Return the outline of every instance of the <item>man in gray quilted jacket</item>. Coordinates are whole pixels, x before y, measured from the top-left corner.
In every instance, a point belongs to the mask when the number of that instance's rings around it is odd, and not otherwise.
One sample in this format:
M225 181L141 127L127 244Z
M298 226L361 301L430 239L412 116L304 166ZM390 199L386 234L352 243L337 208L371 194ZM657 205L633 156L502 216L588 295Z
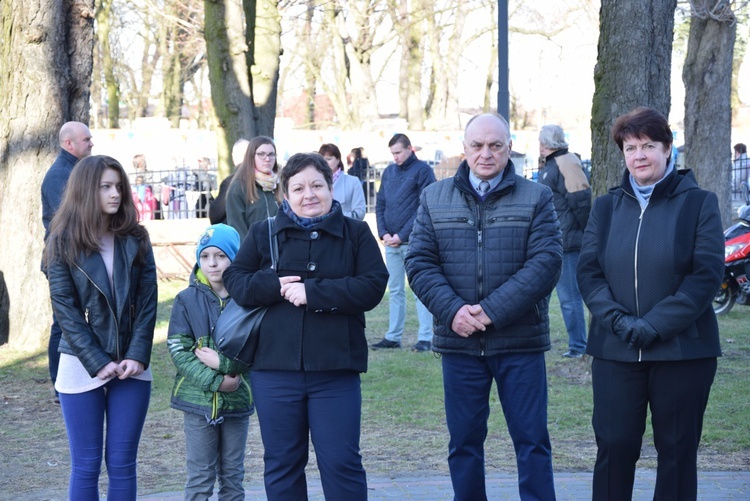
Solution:
M512 145L508 123L497 114L482 114L469 121L465 130L464 149L466 156L454 177L439 181L423 191L405 266L413 290L436 318L432 350L441 354L447 426L450 434L448 462L456 501L486 500L484 442L488 434L489 398L494 380L517 459L520 499L555 500L550 439L547 427L547 385L544 352L550 349L548 309L549 296L559 277L562 258L561 234L550 189L516 174L510 155Z

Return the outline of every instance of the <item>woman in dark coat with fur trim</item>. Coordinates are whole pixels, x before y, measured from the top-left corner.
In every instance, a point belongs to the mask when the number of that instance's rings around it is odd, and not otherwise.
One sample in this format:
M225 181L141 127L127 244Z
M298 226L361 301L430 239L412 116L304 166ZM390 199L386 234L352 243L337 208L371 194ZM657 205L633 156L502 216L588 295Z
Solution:
M592 315L587 354L593 357L592 372L594 407L592 422L598 447L593 483L593 500L631 500L636 463L640 454L648 406L651 410L654 441L659 456L654 499L697 499L697 451L701 436L703 417L721 353L717 321L710 303L722 280L724 264L724 243L721 219L716 194L700 189L690 171L677 171L670 161L672 134L665 116L651 108L639 108L616 119L611 135L624 154L627 170L620 185L596 200L584 236L578 268L578 282L583 297Z
M296 154L290 158L281 175L284 201L274 221L273 232L278 239L279 257L276 269L272 269L268 225L264 222L252 226L234 261L224 273L224 284L237 304L248 307L260 305L269 307L261 325L258 347L254 361L251 382L265 453L265 488L268 500L308 498L305 474L310 435L316 452L324 493L327 499L366 500L367 486L359 448L361 408L360 373L366 371L368 350L365 335L365 312L378 305L385 291L388 275L378 245L367 224L344 216L338 203L333 198L331 169L319 154Z

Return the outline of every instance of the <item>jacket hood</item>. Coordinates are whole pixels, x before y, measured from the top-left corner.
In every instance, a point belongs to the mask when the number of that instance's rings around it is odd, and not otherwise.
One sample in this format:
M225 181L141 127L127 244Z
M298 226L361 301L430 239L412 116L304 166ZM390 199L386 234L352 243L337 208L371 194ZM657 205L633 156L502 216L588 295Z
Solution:
M218 298L221 301L226 301L226 299L223 300L213 291L207 278L200 268L196 262L190 275L188 287L192 287L197 289L204 293L209 294L210 296Z

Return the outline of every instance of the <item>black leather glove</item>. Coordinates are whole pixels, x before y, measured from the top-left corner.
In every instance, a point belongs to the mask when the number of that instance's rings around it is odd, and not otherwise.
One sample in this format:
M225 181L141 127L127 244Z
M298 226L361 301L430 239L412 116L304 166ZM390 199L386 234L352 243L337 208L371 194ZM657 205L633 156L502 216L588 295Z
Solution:
M633 327L638 318L631 315L619 312L615 312L613 320L613 333L624 342L627 343L631 342L631 338L633 334Z
M656 341L661 339L651 324L642 318L638 318L634 324L632 330L632 336L630 342L631 346L636 349L646 349L652 345Z

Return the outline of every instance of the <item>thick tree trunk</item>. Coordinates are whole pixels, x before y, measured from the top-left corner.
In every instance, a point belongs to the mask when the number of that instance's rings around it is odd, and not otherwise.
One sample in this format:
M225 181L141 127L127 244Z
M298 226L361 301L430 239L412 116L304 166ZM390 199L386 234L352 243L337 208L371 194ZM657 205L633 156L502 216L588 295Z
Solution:
M250 139L258 134L253 119L253 110L250 91L249 72L247 53L249 49L245 36L245 16L242 6L235 2L205 0L204 5L204 27L212 99L214 111L218 120L217 139L220 166L228 164L232 145L237 139L244 138Z
M717 19L692 17L688 42L688 50L683 72L686 95L685 102L685 165L694 171L700 186L718 194L724 223L727 227L732 221L731 204L731 107L732 58L736 27L729 2L724 0L718 3L704 0L692 0L695 7L713 7Z
M239 138L251 138L258 135L273 136L281 50L280 43L280 19L276 0L245 0L241 3L218 0L204 0L204 29L213 107L218 121L217 134L219 166L231 165L230 154L232 145Z
M670 81L671 57L676 0L634 0L627 2L612 0L602 0L600 14L600 29L597 64L594 71L595 89L592 106L592 183L595 196L603 194L609 188L620 183L624 167L623 155L611 139L611 127L618 116L640 106L648 106L658 109L668 117L670 109Z
M248 22L248 35L249 45L252 50L252 63L250 67L250 82L254 112L253 117L258 134L273 136L276 112L277 94L281 50L281 19L278 10L278 0L245 0L245 2L255 5L254 23Z
M88 123L94 39L93 21L94 9L93 0L2 0L0 7L0 45L4 47L0 54L0 145L0 232L8 237L0 239L0 301L0 344L8 343L16 349L35 350L47 345L51 316L48 285L40 269L44 230L41 221L40 186L45 173L59 151L58 133L62 123L72 120Z

